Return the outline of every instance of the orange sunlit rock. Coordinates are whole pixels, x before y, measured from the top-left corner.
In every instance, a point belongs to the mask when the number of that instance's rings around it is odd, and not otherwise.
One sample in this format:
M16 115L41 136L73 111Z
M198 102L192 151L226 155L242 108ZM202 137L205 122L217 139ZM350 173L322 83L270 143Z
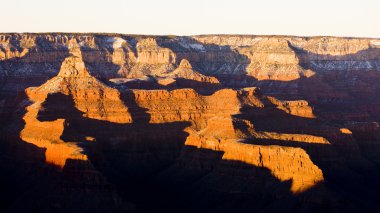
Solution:
M312 109L308 104L308 102L304 100L290 101L281 101L273 97L268 97L271 103L275 104L278 108L284 111L289 114L296 116L310 118L315 118L315 116Z
M319 183L324 181L322 170L315 165L311 160L308 154L303 149L277 146L255 146L233 142L222 145L225 152L223 159L233 160L237 160L260 167L268 168L275 177L282 181L292 180L291 191L294 193L300 193Z
M242 104L263 107L262 103L255 95L255 88L238 91L228 89L220 90L209 96L203 96L191 89L183 89L171 91L159 90L154 91L140 90L133 91L136 103L141 107L146 109L150 118L149 123L163 123L179 121L188 121L192 123L191 127L186 130L189 134L186 144L212 150L225 152L223 159L232 160L238 160L256 166L263 166L271 170L274 175L282 181L293 180L292 191L297 192L302 191L323 180L323 176L319 168L314 165L302 149L287 148L285 152L280 147L261 147L264 153L277 153L278 158L284 159L289 158L288 163L279 164L280 160L274 160L263 163L253 159L252 157L260 158L261 154L255 150L261 146L246 145L230 141L238 138L231 115L238 114ZM84 64L79 57L71 56L64 61L58 76L50 80L40 87L28 89L29 98L36 103L28 107L28 112L24 118L26 125L22 133L22 139L26 141L47 149L46 154L47 162L63 166L66 159L88 159L85 155L81 154L81 149L73 143L65 142L59 140L63 130L63 119L51 122L39 122L36 117L41 105L49 93L61 93L72 96L78 109L83 112L86 117L118 123L124 123L133 122L126 106L122 104L119 93L99 82L88 73ZM309 136L275 133L258 133L254 136L258 138L265 138L312 143L328 143L324 138ZM50 129L54 134L47 132L35 135L30 132L40 133L43 125L53 126L58 129ZM240 150L253 150L242 154ZM298 158L286 157L290 155ZM301 166L305 170L298 170ZM246 159L245 155L252 156Z
M341 128L340 131L344 134L352 134L352 133L349 129L345 128Z
M96 119L108 120L117 123L128 123L132 121L127 109L120 100L118 91L107 87L89 74L81 57L81 53L77 46L76 42L72 40L71 44L73 56L66 58L62 65L58 75L39 87L35 88L28 88L26 92L30 100L34 103L27 108L27 112L24 117L25 126L21 133L21 138L25 141L42 148L46 148L46 161L61 167L63 167L67 159L74 159L87 160L86 155L82 154L82 149L73 143L62 141L60 138L64 129L64 119L59 119L50 122L46 121L41 122L37 118L39 110L44 110L40 107L49 94L60 93L67 95L71 95L74 99L77 108L83 112L83 116Z
M45 148L46 150L45 155L47 163L55 165L63 168L67 159L73 159L86 160L87 156L82 153L82 149L73 143L69 143L61 140L60 137L64 129L64 119L58 119L54 121L46 122L40 122L37 118L38 110L39 112L41 106L41 102L37 99L30 99L35 102L27 108L27 112L24 117L25 125L23 129L20 134L21 139L29 143L31 143L41 148Z

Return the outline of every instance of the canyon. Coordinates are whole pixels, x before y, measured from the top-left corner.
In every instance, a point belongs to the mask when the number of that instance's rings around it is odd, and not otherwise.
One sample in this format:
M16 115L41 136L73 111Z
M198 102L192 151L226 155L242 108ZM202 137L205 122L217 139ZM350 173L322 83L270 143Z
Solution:
M378 212L380 208L378 195L380 172L380 39L365 38L227 35L160 36L111 34L47 33L0 33L0 164L1 212L196 212Z

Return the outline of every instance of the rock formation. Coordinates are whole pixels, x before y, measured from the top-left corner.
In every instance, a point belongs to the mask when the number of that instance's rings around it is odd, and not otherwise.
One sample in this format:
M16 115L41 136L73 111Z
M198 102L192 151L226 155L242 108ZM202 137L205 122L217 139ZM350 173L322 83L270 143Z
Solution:
M0 185L10 197L0 204L0 211L22 211L29 207L37 211L73 210L84 199L83 209L98 211L110 209L115 212L130 211L203 212L207 211L222 212L272 211L279 209L286 211L304 211L334 209L341 211L376 211L380 209L377 195L380 157L380 103L378 99L380 92L380 40L360 38L213 35L201 36L150 36L107 34L75 34L53 33L49 34L0 34L0 169L11 175L0 178ZM19 186L28 188L28 193L17 187L17 180L25 178L27 182ZM25 175L24 168L36 168L34 175ZM34 184L39 185L39 189L25 187ZM40 204L57 200L50 206ZM34 201L42 194L40 203Z

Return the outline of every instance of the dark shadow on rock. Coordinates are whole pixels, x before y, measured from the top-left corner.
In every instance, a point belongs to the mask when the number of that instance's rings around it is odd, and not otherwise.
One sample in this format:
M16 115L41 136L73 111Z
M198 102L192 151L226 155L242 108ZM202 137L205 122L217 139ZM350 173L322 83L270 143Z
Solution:
M23 115L24 106L29 104L27 103L21 103L28 99L26 98L25 89L29 87L39 86L58 74L62 63L69 54L67 48L63 48L58 51L58 54L53 55L54 60L45 62L38 58L38 54L40 54L37 49L33 48L32 47L26 55L20 58L13 58L8 60L0 61L0 68L3 72L4 78L2 80L0 86L0 100L4 101L4 106L0 113L0 129L12 123L11 120L21 119ZM39 39L36 43L50 48L46 41L44 42Z
M177 78L176 81L166 86L167 90L171 91L180 88L190 88L195 90L198 94L205 95L211 95L217 91L221 89L222 89L222 85L213 83L196 81L194 80L182 78Z
M178 64L183 58L190 62L194 69L204 75L216 77L221 83L222 87L233 88L238 88L254 86L257 81L254 77L247 75L247 68L250 63L250 59L246 56L233 49L231 46L227 45L220 46L220 45L202 43L193 38L184 36L186 37L167 38L165 37L158 39L158 44L164 47L171 49L177 56L176 60ZM182 43L185 45L180 45Z
M64 48L60 49L59 54L54 55L54 60L48 61L41 61L36 55L40 53L32 47L26 55L20 58L13 58L8 60L0 61L0 68L3 72L0 84L0 99L4 104L0 111L0 170L2 174L0 178L0 212L21 212L16 210L20 207L27 204L36 202L36 197L48 196L52 194L51 187L55 184L55 180L59 175L55 168L45 164L45 149L37 147L20 139L19 135L25 124L24 120L22 119L25 114L25 108L31 104L25 93L26 88L35 86L39 86L51 78L57 75L64 59L69 55L68 50ZM46 46L45 41L37 39L37 43ZM34 209L25 209L25 211L33 212Z
M265 131L269 132L299 134L304 134L324 137L328 140L330 144L324 144L268 139L262 139L256 138L246 139L243 143L266 146L279 146L301 148L306 151L313 163L319 167L323 172L325 183L330 193L334 194L344 202L349 202L357 207L361 206L368 211L374 211L380 209L378 204L377 191L380 186L376 180L380 178L380 174L379 170L375 168L370 158L364 154L358 145L359 144L352 135L341 133L339 127L319 119L311 119L293 116L286 113L276 108L276 106L268 102L264 108L255 108L247 106L241 109L241 114L234 116L238 118L248 120L252 123L256 131L260 132ZM236 128L245 129L235 122ZM357 197L358 193L362 196Z
M96 169L101 172L110 183L114 184L118 191L126 200L131 201L137 205L137 210L141 212L161 211L170 212L204 212L208 211L221 212L229 212L233 210L237 212L272 210L285 208L289 211L302 207L308 209L307 205L311 203L317 206L313 201L302 201L303 198L292 195L290 191L291 182L282 182L275 178L268 169L254 166L243 162L222 160L223 152L195 148L183 145L188 134L183 131L189 124L185 122L178 122L159 124L148 123L149 117L147 110L140 107L135 103L135 98L132 91L122 95L122 99L130 111L134 123L126 124L117 124L83 117L83 113L77 110L71 97L60 94L49 95L43 105L44 110L39 112L38 119L42 121L49 121L61 118L65 119L65 129L61 139L68 141L73 141L83 148L89 159ZM95 137L95 142L86 141L87 136ZM78 170L78 176L83 171Z
M121 93L121 99L123 102L127 107L130 114L131 115L133 124L149 125L150 118L150 114L148 113L148 109L143 108L139 106L136 102L136 99L134 94L132 90L125 90L125 91Z
M214 83L204 82L183 78L175 78L172 83L165 85L159 84L157 80L151 77L147 80L138 80L140 79L129 80L123 83L111 83L109 81L106 85L117 89L122 92L128 90L136 89L149 90L158 90L156 89L171 91L178 89L187 89L189 88L195 90L198 94L205 95L211 95L217 91L223 88L222 85Z
M111 45L103 43L105 38L95 37L95 41L98 46L98 49L95 49L83 46L80 47L82 58L90 74L102 82L108 84L108 80L112 78L118 78L123 76L122 70L122 66L119 65L112 62L112 55L114 51Z
M187 136L183 129L190 125L186 122L177 122L161 124L148 123L150 119L149 115L145 109L141 108L135 103L134 94L131 92L126 92L122 97L126 104L132 117L133 123L123 124L118 124L110 122L83 117L83 113L77 110L71 97L59 94L49 95L43 105L44 111L40 111L38 119L42 121L54 120L58 118L65 118L65 129L61 138L66 141L78 142L80 146L84 147L85 153L90 156L96 152L101 151L97 157L101 157L112 158L107 162L111 162L121 167L125 167L136 171L130 172L136 174L141 170L147 169L153 172L161 167L165 167L167 163L174 160L178 154ZM86 141L86 137L91 137L95 138L96 142L92 142Z

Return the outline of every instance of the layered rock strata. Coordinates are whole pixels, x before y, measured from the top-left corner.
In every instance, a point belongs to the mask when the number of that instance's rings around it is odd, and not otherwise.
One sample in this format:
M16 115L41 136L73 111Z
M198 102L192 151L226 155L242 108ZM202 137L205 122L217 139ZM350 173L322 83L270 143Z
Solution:
M24 162L23 150L35 150L22 165L29 165L32 158L39 165L49 165L49 171L66 177L57 182L64 185L63 190L79 191L78 199L89 191L105 195L94 198L103 199L117 211L122 209L120 196L116 195L115 186L124 199L135 202L140 209L150 203L160 206L165 199L173 198L176 203L170 211L178 211L185 200L195 203L188 211L225 210L246 211L282 207L281 202L288 203L292 210L309 210L310 206L321 206L322 202L341 210L363 208L369 211L378 209L376 197L379 157L380 85L380 42L376 39L317 37L209 35L205 36L148 36L105 34L0 34L0 139L4 162ZM58 189L57 195L60 199L68 194ZM178 190L186 193L185 197L178 196ZM153 191L148 196L141 189Z

